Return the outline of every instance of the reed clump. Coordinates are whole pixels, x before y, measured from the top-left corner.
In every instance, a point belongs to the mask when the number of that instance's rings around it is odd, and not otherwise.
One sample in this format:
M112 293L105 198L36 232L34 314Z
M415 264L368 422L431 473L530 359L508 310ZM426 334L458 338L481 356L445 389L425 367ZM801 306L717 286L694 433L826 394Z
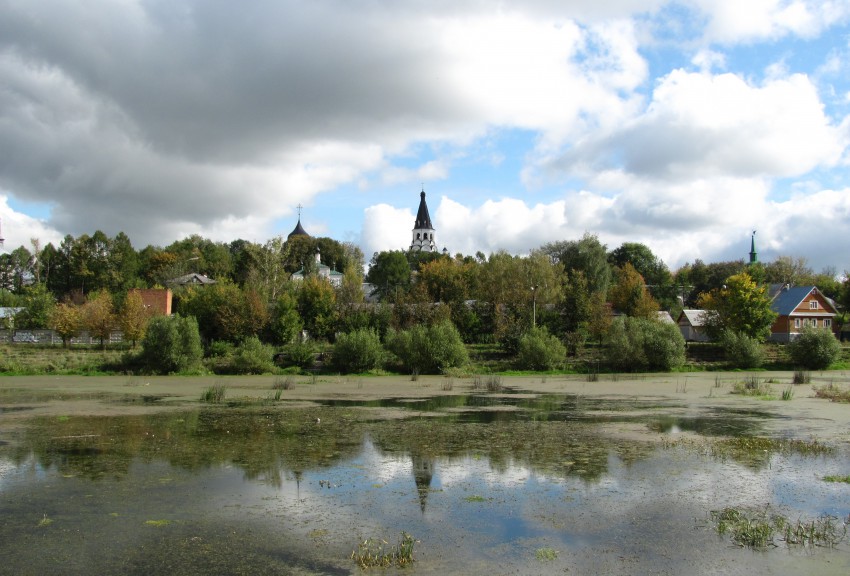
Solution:
M362 570L373 567L404 567L414 562L414 548L416 541L412 535L403 531L397 544L391 546L386 540L372 538L366 539L359 543L357 548L352 552L351 557Z

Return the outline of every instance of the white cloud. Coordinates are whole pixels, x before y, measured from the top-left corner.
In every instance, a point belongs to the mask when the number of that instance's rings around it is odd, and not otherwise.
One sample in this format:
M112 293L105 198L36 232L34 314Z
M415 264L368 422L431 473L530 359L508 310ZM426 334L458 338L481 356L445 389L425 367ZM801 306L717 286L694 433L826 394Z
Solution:
M817 167L835 165L847 144L846 135L832 125L824 113L816 88L806 76L797 74L768 80L761 85L752 85L736 74L713 75L675 70L661 80L645 113L616 129L589 136L569 150L558 160L548 159L549 166L566 172L575 171L594 181L598 175L619 169L645 178L685 181L715 176L740 177L774 176L784 177L801 175Z
M169 243L192 232L222 241L271 238L275 221L292 214L295 205L355 184L366 194L361 246L368 259L375 250L407 248L415 207L393 197L400 185L443 180L448 191L433 212L439 246L468 254L504 249L521 254L546 242L597 233L611 246L623 241L643 241L672 262L727 253L744 231L772 218L781 223L798 222L780 210L802 207L805 196L773 205L771 195L777 178L838 181L839 175L823 174L847 162L848 125L812 80L776 42L790 36L810 38L848 20L850 2L831 0L687 0L531 1L493 4L476 0L354 4L332 0L317 0L308 6L270 0L239 7L194 0L97 6L46 0L0 6L0 188L21 206L29 202L51 205L49 221L29 226L7 207L2 216L7 240L18 225L51 238L67 234L125 231L137 246ZM504 175L509 184L493 184L490 201L471 203L450 187L474 155L480 168ZM782 54L768 70L748 70L720 45L766 42ZM496 147L478 155L475 148L493 134L523 132L522 148ZM700 73L668 68L652 48L681 52ZM845 95L838 52L813 74L832 75L834 94ZM488 174L477 183L467 175L456 187L480 190L495 180ZM311 232L353 228L322 221ZM842 213L838 199L825 193L817 198ZM805 220L798 228L800 239L815 221ZM683 12L690 22L665 22ZM660 23L664 39L648 37ZM789 186L816 193L822 186Z
M386 204L378 204L365 209L360 245L367 263L375 252L393 250L405 250L409 247L415 216L409 209L399 209Z
M34 238L39 240L42 247L52 242L57 248L65 235L51 227L41 220L32 217L26 214L13 210L9 205L9 195L0 189L0 237L4 237L6 250L11 251L20 246L24 246L29 250L33 250L30 241Z
M708 40L720 42L744 42L762 39L774 39L789 35L805 37L813 37L829 26L845 21L850 13L850 4L844 0L747 0L743 2L738 0L690 0L692 4L699 8L710 19L705 34Z

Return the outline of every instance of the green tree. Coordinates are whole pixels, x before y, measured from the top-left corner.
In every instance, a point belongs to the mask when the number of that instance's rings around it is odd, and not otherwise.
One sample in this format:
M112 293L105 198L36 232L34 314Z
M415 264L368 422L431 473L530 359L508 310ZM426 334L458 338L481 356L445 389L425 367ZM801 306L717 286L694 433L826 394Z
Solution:
M685 341L676 325L651 319L627 317L620 317L613 321L609 334L608 358L613 367L620 370L651 370L668 371L683 364L685 360Z
M718 262L707 264L698 259L692 264L687 264L678 270L675 277L675 284L685 293L685 307L697 305L698 299L701 294L721 289L729 277L747 271L747 266L743 259L734 261Z
M438 374L452 368L462 366L468 363L468 355L457 330L448 320L431 326L414 326L407 330L398 331L392 330L387 335L387 348L399 358L407 370L418 374Z
M144 284L139 277L139 257L128 236L123 232L119 232L115 237L109 240L106 266L107 272L106 285L112 293L125 291L132 288L142 288Z
M653 317L659 308L658 304L648 291L644 279L628 261L617 271L615 284L611 290L611 303L615 309L629 316L648 318Z
M17 293L21 293L26 285L34 278L34 272L33 265L35 261L32 254L23 246L20 246L10 253L4 254L0 254L0 287Z
M479 264L473 260L457 257L453 259L447 258L437 259L422 265L417 276L417 283L423 286L428 294L430 302L444 303L449 307L451 320L463 335L464 341L469 342L479 339L481 331L479 318L471 302L473 295L477 292Z
M735 332L731 330L724 330L721 335L720 339L720 343L724 351L727 361L734 368L750 369L760 367L764 361L764 350L760 341L747 335Z
M374 254L365 280L375 286L375 291L380 300L396 300L400 292L404 293L409 289L411 282L411 270L405 253L401 251L385 251Z
M183 269L175 270L173 277L192 272L202 273L218 281L228 280L232 278L233 265L230 247L227 243L213 241L196 234L168 245L165 250L176 255L176 261Z
M182 314L194 316L198 321L203 339L208 342L223 340L235 343L264 330L269 320L268 307L256 292L249 290L245 291L227 280L212 285L187 287L181 294L179 310Z
M258 337L254 336L249 336L242 342L238 346L235 353L233 363L233 370L238 374L265 374L274 372L275 368L273 360L273 351L271 347L262 343Z
M804 327L799 336L788 345L789 354L795 365L812 370L822 370L826 369L840 358L841 350L840 344L829 328Z
M788 284L793 286L807 283L814 275L813 271L808 265L806 258L802 257L795 258L787 255L779 255L774 261L769 263L765 266L766 282L773 284Z
M566 349L562 343L544 327L534 327L519 339L517 362L521 369L532 370L553 370L562 366L566 356Z
M582 271L585 276L590 292L596 292L607 293L611 280L611 268L608 262L608 255L606 246L600 243L596 235L585 233L580 240L555 242L544 245L542 251L553 258L562 265L565 271Z
M506 352L515 355L519 337L535 324L542 324L548 306L555 304L559 297L561 285L560 266L552 263L550 256L541 251L536 251L527 257L512 256L504 251L492 253L485 263L481 264L478 273L478 299L486 303L491 323L490 331Z
M332 357L334 366L344 373L361 373L381 367L384 361L386 354L376 331L372 329L362 329L339 335L334 345Z
M290 344L302 329L302 321L297 308L297 299L293 292L289 291L283 291L279 295L270 313L270 317L269 328L273 342L283 345Z
M336 328L336 295L333 286L326 279L315 277L309 277L301 281L297 293L298 311L305 328L313 338L331 340Z
M240 268L245 267L245 286L250 286L270 302L274 302L290 280L291 272L286 271L286 262L288 255L289 246L280 235L269 240L263 246L249 245L243 245L238 261Z
M49 326L52 312L56 304L55 298L48 290L46 284L35 284L24 289L21 306L25 309L15 317L16 327L20 328L35 329L43 329Z
M763 341L769 336L771 326L777 315L771 309L771 301L764 286L758 286L747 273L744 272L728 277L723 287L700 295L698 302L699 307L705 310L704 316L706 333L714 339L719 339L724 330L730 330Z
M197 320L192 317L184 317L177 315L170 316L156 316L152 318L142 342L142 350L140 354L140 360L146 369L154 373L168 374L173 373L192 373L200 370L203 353Z
M645 280L648 285L659 285L669 283L671 275L665 263L653 253L649 247L640 243L626 242L609 254L609 261L615 268L623 268L626 264L630 264Z

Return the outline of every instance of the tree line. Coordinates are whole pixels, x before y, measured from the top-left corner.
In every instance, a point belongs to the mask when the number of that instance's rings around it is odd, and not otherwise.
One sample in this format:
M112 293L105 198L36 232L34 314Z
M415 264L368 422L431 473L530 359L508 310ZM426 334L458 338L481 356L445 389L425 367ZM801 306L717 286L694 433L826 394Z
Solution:
M286 346L304 329L315 339L332 342L341 334L370 329L383 341L389 331L451 323L464 343L497 343L509 354L519 354L524 337L533 330L552 336L573 354L589 343L631 338L623 329L654 320L660 310L669 311L674 319L682 308L704 307L719 310L718 326L759 339L772 319L763 313L756 331L737 326L720 305L730 298L730 285L765 298L764 287L769 283L812 284L845 308L850 298L850 285L837 279L834 269L815 273L802 258L780 257L768 264L747 264L742 260L708 263L696 260L673 272L644 244L628 242L610 251L595 235L586 234L580 239L547 243L520 257L503 251L472 256L386 250L372 256L364 279L365 258L357 246L327 238L299 236L288 239L278 236L262 244L241 240L222 244L194 235L163 248L151 246L137 251L123 232L111 238L100 231L76 238L66 235L59 247L32 242L0 257L0 305L24 308L13 320L15 328L53 328L66 340L83 328L102 339L111 327L123 329L126 341L142 340L148 319L132 289L173 286L174 279L191 272L203 273L217 282L207 286L174 286L174 312L196 320L201 339L208 348L217 342L239 343L253 337L271 345ZM341 286L333 286L318 274L314 264L317 250L322 263L345 274ZM291 274L302 269L306 279L293 282ZM614 322L612 311L635 320ZM365 302L368 295L378 302Z

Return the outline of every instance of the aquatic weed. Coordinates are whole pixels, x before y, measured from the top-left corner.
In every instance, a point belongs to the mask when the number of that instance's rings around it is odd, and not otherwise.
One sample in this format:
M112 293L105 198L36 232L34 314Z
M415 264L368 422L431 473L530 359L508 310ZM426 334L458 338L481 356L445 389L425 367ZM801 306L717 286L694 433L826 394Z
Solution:
M783 534L783 539L788 546L829 547L835 547L846 536L847 526L836 517L828 515L824 515L807 523L799 520L795 523L785 522L781 527Z
M501 376L497 375L487 375L486 377L481 375L476 375L473 380L473 390L480 390L485 389L489 392L500 392L502 389L502 383Z
M200 401L204 403L221 403L225 396L226 390L226 386L221 384L216 384L204 390L201 396Z
M484 497L479 495L471 495L466 497L463 499L467 502L473 503L478 502L485 502L488 500Z
M295 381L294 376L288 375L284 378L276 377L272 386L272 389L277 390L292 390L295 386Z
M733 542L739 546L755 549L764 549L770 546L775 546L773 540L776 529L776 521L768 517L766 511L754 511L728 507L718 511L711 511L710 516L715 525L716 532L721 535L729 534Z
M793 398L794 392L792 387L788 386L787 388L782 391L781 398L784 401L789 401Z
M352 552L351 557L362 570L372 567L388 567L392 566L403 567L408 565L415 561L413 554L416 541L411 534L403 531L398 544L387 548L388 542L382 539L366 539L359 543L357 548Z
M747 396L759 397L765 399L773 399L771 387L758 376L753 375L746 377L743 381L737 382L733 385L732 393Z
M172 523L172 520L162 519L157 520L149 520L145 521L145 525L157 527L161 527L166 526Z
M807 384L811 382L811 373L806 370L801 370L799 369L794 371L793 380L792 379L793 384Z
M843 476L837 475L830 475L823 477L823 481L827 482L831 482L844 483L850 484L850 475Z
M726 438L712 443L709 448L710 455L723 459L728 457L740 462L755 464L767 462L773 453L787 454L793 454L814 457L834 454L835 448L816 440L808 441L793 439L776 439L761 437L751 437L742 436Z
M539 548L535 551L535 555L537 560L543 562L553 561L558 558L559 552L551 548L547 548Z
M833 402L850 403L850 389L841 388L834 384L834 382L831 382L823 386L815 388L815 396L819 398L823 398L831 400Z

